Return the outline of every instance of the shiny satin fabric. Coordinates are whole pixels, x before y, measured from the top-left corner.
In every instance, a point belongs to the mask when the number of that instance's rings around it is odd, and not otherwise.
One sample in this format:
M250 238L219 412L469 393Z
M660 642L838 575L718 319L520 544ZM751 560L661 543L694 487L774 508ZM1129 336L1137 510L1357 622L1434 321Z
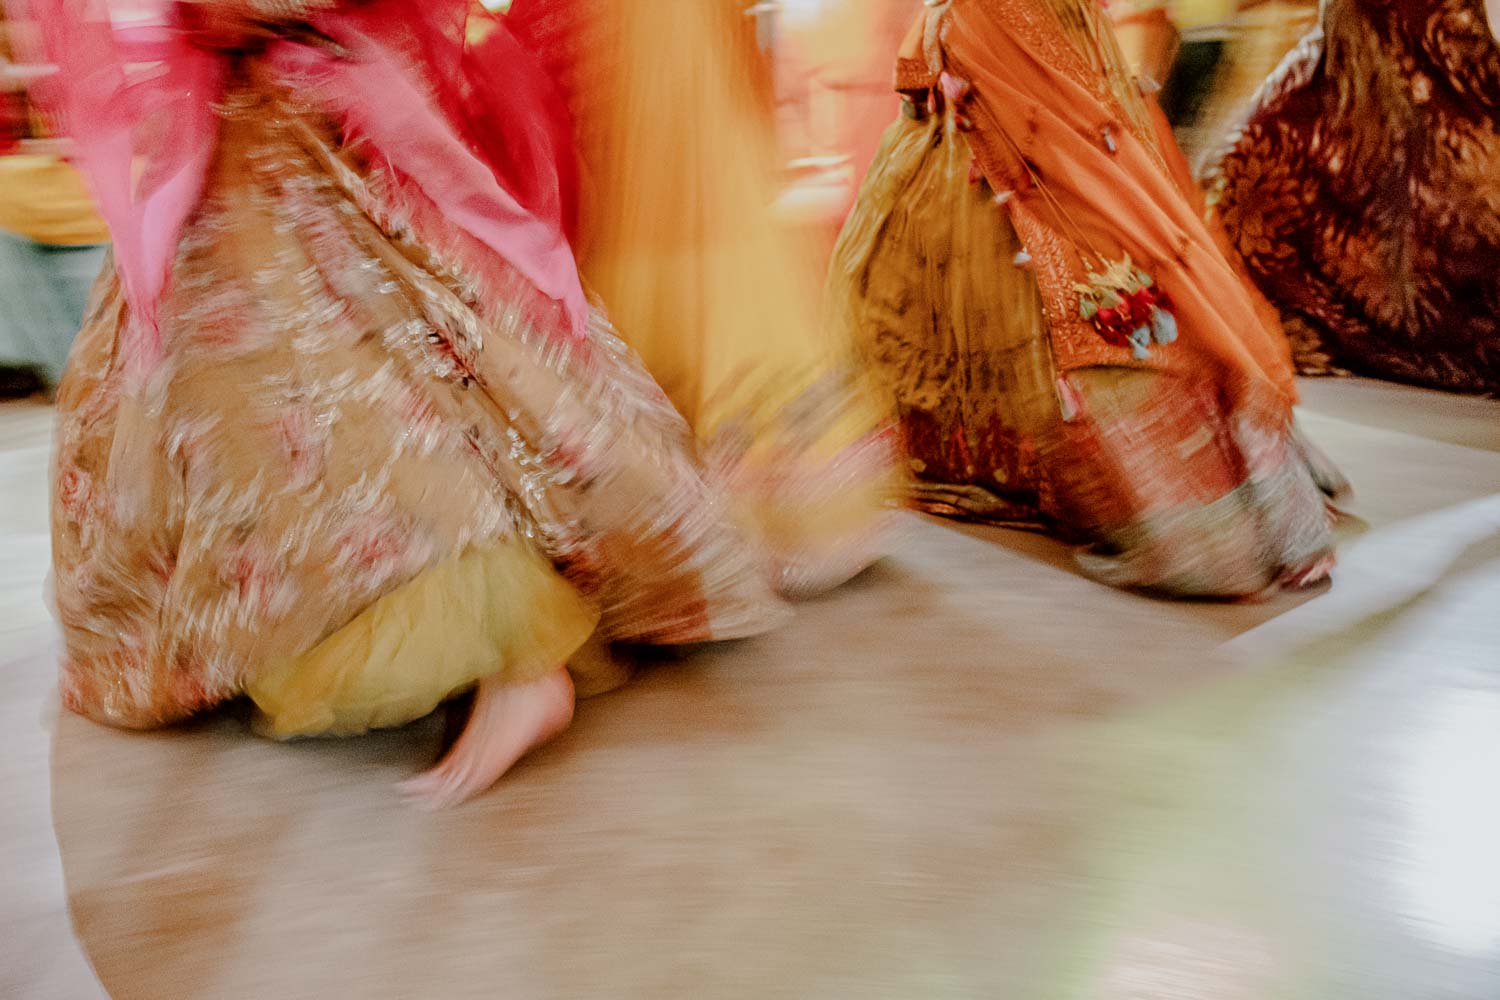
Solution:
M1408 0L1368 3L1338 1L1324 5L1317 25L1259 90L1239 129L1233 129L1205 172L1214 210L1258 283L1286 318L1304 372L1322 374L1344 371L1466 392L1500 393L1500 283L1494 262L1500 257L1500 44L1486 19L1482 0Z

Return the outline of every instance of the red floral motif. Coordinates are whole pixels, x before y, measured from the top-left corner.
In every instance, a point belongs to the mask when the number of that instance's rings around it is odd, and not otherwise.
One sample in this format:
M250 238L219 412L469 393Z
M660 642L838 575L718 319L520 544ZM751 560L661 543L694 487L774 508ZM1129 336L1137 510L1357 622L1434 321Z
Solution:
M569 472L581 475L585 473L587 450L586 443L580 435L559 435L550 449L547 457L549 462Z
M588 544L575 540L558 550L553 557L554 565L573 587L586 594L596 594L603 586L609 575L609 564L606 555L601 551L598 543Z
M223 565L223 577L233 589L241 605L250 609L257 609L263 606L269 594L274 581L272 568L267 558L252 545L247 543L236 547L227 552Z
M194 329L194 347L210 350L225 350L241 347L253 347L268 343L269 339L265 326L245 324L244 317L255 305L238 287L227 284L204 296L197 308L197 322Z
M398 398L398 410L404 425L412 435L418 438L425 438L440 433L444 427L441 416L431 400L402 385Z
M172 674L166 685L170 702L184 714L192 714L212 707L218 700L205 682L207 672L197 656L184 652L177 657Z
M957 464L969 477L975 474L975 468L973 458L968 443L966 431L962 424L954 427L950 435L953 459Z
M98 699L93 696L87 673L79 669L70 658L64 662L59 673L59 692L62 705L71 712L85 714L88 706L96 703Z
M474 379L472 358L466 357L452 337L444 331L433 329L427 334L426 341L429 352L441 360L441 376L457 382L466 389Z
M297 406L288 408L281 413L279 419L279 430L286 455L291 484L296 488L302 489L312 485L322 478L324 471L324 443L315 415L306 407Z
M353 572L383 579L395 574L405 562L409 547L409 532L389 521L379 518L367 518L353 525L341 535L336 545L337 559L341 566Z
M82 521L90 508L93 497L93 482L91 476L74 466L69 466L61 471L58 477L56 488L58 505L72 523L77 523Z
M175 571L177 561L175 553L169 550L161 549L152 552L146 556L146 565L149 572L158 580L164 583L169 580Z

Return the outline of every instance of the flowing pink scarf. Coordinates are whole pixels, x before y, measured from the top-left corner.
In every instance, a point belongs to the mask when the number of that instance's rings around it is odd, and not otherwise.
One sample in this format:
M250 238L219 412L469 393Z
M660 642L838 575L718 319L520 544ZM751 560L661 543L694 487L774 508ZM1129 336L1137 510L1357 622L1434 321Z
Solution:
M332 102L348 133L367 139L388 165L415 183L450 220L492 250L566 310L575 337L586 328L587 305L567 235L575 209L575 167L566 123L546 77L497 20L477 49L468 43L470 9L466 0L375 0L316 16L311 27L335 44L309 44L291 36L271 41L262 58ZM150 364L161 352L157 312L186 219L199 203L217 135L213 106L222 93L229 54L197 45L180 24L172 0L13 0L40 29L46 57L59 71L39 93L72 138L114 242L116 267L133 316L125 334L133 360Z

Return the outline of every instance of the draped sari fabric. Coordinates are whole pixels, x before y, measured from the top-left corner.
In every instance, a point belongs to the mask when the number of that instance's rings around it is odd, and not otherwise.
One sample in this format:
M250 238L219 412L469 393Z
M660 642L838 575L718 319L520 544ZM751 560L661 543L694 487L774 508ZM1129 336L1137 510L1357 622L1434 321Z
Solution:
M1330 516L1324 497L1343 485L1296 433L1292 411L1296 393L1287 345L1269 309L1223 254L1219 235L1204 223L1162 116L1144 98L1094 0L953 0L931 5L910 32L897 65L897 86L907 96L903 118L892 126L842 237L829 276L830 322L856 349L896 406L918 480L914 503L935 513L1040 527L1085 545L1081 565L1103 582L1182 595L1241 596L1322 578L1331 562ZM1084 302L1109 266L1124 261L1145 273L1166 306L1128 338L1108 336Z
M979 167L996 190L1016 190L1021 219L1035 218L1043 231L1085 239L1109 258L1124 252L1168 287L1180 324L1196 331L1191 350L1162 350L1160 363L1169 366L1210 361L1225 377L1228 392L1266 399L1265 422L1283 423L1297 397L1288 348L1280 332L1259 307L1258 298L1220 253L1210 230L1196 216L1159 146L1157 129L1132 79L1112 88L1110 76L1090 64L1099 57L1074 44L1061 45L1056 16L1032 13L1030 0L972 0L955 4L946 47L955 73L973 84L975 129L970 138ZM1081 354L1101 361L1119 359L1093 332L1075 342ZM1045 260L1040 272L1045 282L1083 279L1081 263L1069 260L1055 278L1048 278ZM1036 92L1055 95L1040 107L1029 107ZM1035 175L1044 179L1045 192L1031 181Z

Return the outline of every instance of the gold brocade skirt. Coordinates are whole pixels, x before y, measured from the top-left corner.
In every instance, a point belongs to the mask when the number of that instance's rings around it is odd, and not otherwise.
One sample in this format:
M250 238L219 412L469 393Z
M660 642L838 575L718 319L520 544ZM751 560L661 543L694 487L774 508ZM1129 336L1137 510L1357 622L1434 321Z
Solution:
M1042 297L1016 231L983 179L972 175L970 147L951 112L893 124L836 250L827 293L829 326L848 340L897 413L901 437L915 477L911 503L930 513L1045 530L1082 546L1081 568L1106 583L1179 595L1242 596L1321 575L1331 553L1330 521L1320 485L1333 492L1342 484L1292 429L1284 440L1258 443L1240 439L1210 370L1190 379L1147 366L1058 368Z
M913 498L922 509L1002 523L1038 524L1047 508L1035 440L1058 403L1041 297L1037 284L1009 262L1023 249L1005 214L996 211L986 185L969 182L970 154L961 136L936 118L923 122L904 120L891 126L835 252L826 299L831 328L847 338L895 406L914 481Z
M60 388L52 520L56 600L65 640L61 686L66 705L99 721L136 728L166 724L240 695L252 696L277 736L345 733L410 721L487 674L521 682L558 668L607 669L607 656L575 656L587 642L692 643L757 634L786 620L763 547L727 516L728 494L704 475L686 425L597 311L579 340L555 304L445 218L417 187L342 139L332 120L251 61L236 68L202 202L187 225L159 313L164 356L147 375L131 369L126 348L137 323L107 267ZM597 690L606 678L589 675L579 687Z

